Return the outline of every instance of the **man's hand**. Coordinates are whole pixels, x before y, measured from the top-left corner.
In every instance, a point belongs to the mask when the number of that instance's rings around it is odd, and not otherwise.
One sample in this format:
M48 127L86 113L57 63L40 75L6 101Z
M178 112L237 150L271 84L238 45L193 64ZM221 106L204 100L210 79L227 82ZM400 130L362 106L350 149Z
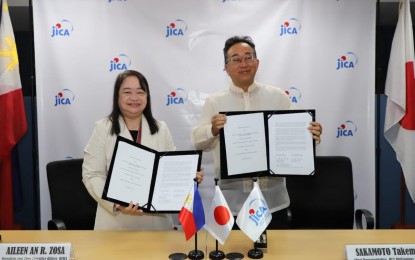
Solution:
M318 122L312 121L314 122L310 122L310 127L309 125L308 130L313 134L313 138L317 143L318 145L321 141L322 127L320 123Z
M212 127L211 131L212 131L213 136L217 136L222 128L223 128L226 122L226 115L222 114L217 114L213 116L211 121Z

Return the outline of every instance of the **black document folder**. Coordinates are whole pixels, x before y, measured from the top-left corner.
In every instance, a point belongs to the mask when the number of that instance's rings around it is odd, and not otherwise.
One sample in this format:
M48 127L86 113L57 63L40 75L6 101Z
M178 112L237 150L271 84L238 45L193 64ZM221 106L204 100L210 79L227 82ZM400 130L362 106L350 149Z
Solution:
M117 139L102 196L103 200L104 199L127 207L131 200L134 204L139 203L140 208L145 212L152 213L179 213L193 183L197 172L200 168L202 157L202 151L198 150L158 152L152 149L119 136Z
M315 119L315 110L277 110L275 111L242 111L220 112L227 115L227 122L224 127L220 132L221 177L225 179L231 178L252 177L268 176L273 177L314 175L315 145L312 135L308 129L309 123Z

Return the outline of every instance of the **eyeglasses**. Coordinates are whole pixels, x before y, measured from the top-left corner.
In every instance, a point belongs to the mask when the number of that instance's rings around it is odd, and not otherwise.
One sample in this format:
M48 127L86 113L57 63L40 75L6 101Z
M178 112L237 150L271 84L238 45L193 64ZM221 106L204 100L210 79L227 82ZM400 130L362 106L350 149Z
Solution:
M227 64L230 64L236 67L239 67L242 63L243 60L246 63L244 64L249 64L249 65L253 63L256 58L254 54L250 53L252 54L247 54L241 57L239 56L234 56L230 57L227 61Z

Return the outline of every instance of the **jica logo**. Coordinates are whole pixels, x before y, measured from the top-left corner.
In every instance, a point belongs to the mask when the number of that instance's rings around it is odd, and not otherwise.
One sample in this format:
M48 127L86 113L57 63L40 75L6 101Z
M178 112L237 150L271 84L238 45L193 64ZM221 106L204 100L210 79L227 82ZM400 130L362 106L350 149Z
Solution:
M75 98L75 97L72 91L68 89L64 89L56 95L55 96L55 105L53 106L71 105L73 102Z
M343 69L353 69L358 62L358 60L357 55L352 52L347 52L346 54L337 59L337 66L336 70Z
M281 23L280 30L280 36L298 34L301 29L301 23L295 18L290 18L290 19L282 24Z
M127 70L128 68L131 64L131 60L128 56L124 54L121 54L111 60L110 61L110 68L109 70L110 72L115 71L120 71Z
M350 121L346 121L345 123L341 124L341 125L337 130L337 134L336 138L345 137L353 137L354 135L357 131L357 127L354 122Z
M270 215L268 208L264 202L262 200L258 199L254 199L254 200L250 202L249 216L247 217L257 226L263 226L265 222Z
M67 20L62 20L62 21L53 26L52 27L52 33L51 37L63 37L70 36L73 31L73 26L71 22Z
M166 37L175 36L183 36L184 34L187 30L187 26L185 22L182 20L178 19L173 22L169 24L166 28Z
M298 103L301 98L301 93L298 89L294 87L290 87L289 89L284 92L289 96L289 97L292 103Z
M184 104L188 97L188 96L187 92L183 89L181 88L177 88L176 90L167 95L167 102L166 106L173 105L177 105Z

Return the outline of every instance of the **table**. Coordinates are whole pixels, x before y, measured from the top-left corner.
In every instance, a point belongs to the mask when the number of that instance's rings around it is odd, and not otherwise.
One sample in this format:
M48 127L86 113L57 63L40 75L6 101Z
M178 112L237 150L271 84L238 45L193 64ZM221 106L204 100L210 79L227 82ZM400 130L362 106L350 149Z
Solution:
M71 242L77 260L92 259L143 259L147 260L158 259L168 259L169 254L177 252L187 253L194 249L194 237L187 242L182 231L49 231L43 230L11 231L0 230L3 243L44 243ZM358 244L415 244L415 230L402 230L395 229L391 230L268 230L268 252L264 254L264 259L283 260L311 260L315 259L322 260L329 260L344 259L344 253L345 245ZM244 259L248 259L247 252L254 247L252 241L239 230L233 230L223 246L219 244L219 249L226 253L233 252L238 252L245 255ZM198 249L204 251L205 259L209 259L209 252L215 249L215 240L206 231L202 230L198 232Z

